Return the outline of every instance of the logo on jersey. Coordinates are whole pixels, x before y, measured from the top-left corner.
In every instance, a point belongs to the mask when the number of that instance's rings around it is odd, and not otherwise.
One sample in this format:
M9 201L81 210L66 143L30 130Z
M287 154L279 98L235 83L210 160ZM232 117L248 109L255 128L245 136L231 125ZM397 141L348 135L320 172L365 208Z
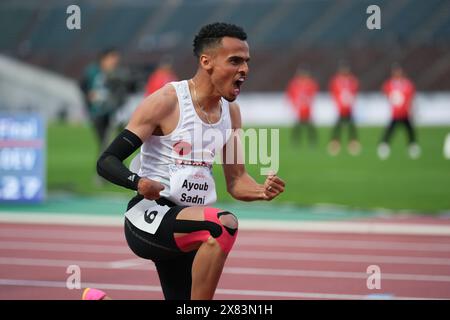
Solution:
M173 149L178 155L183 156L184 156L190 153L192 149L192 145L187 142L183 141L178 141L173 145Z
M144 220L149 224L153 223L158 213L157 211L150 211L150 213L148 208L144 213Z

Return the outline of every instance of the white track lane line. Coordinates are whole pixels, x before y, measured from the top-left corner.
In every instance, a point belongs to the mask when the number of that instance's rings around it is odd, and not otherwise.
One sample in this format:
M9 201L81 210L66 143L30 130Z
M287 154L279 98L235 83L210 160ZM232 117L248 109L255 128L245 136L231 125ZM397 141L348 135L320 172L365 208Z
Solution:
M38 230L17 228L4 228L4 226L0 226L0 237L7 237L31 239L44 239L67 240L80 240L100 242L115 241L126 241L122 230L119 232L110 232L98 230L99 231L80 231L83 229L77 230L65 230L45 229L39 228Z
M307 238L281 239L269 239L262 237L243 235L238 237L237 243L245 245L266 246L295 247L317 247L376 250L397 250L450 252L450 243L434 242L418 242L396 241L360 240L324 239L314 239L317 233L308 233L311 239ZM80 230L66 231L51 229L42 229L34 230L18 228L10 228L0 225L0 238L5 237L32 239L41 239L78 240L88 240L98 242L126 242L121 229L119 232L97 231L83 231L81 227ZM449 238L441 240L448 242Z
M407 223L378 222L370 221L285 221L275 220L241 219L239 224L241 229L252 230L302 231L315 232L347 233L384 234L435 235L450 236L450 225L429 224ZM0 211L0 222L17 223L56 224L79 225L104 226L123 226L123 216L105 216L87 215L60 213L62 214L40 212L39 214L32 214L25 212L16 212Z
M446 258L420 257L398 256L399 255L391 256L370 255L348 254L309 253L294 253L270 251L252 251L236 250L230 252L230 257L242 259L282 260L309 261L351 262L377 264L385 263L386 264L407 264L430 265L450 265L450 259Z
M450 240L448 244L435 242L405 242L399 241L357 240L327 239L314 239L314 234L310 234L312 239L305 238L301 239L268 239L264 237L255 237L243 236L242 238L238 237L237 242L242 245L263 246L286 247L295 248L299 247L318 248L334 248L353 249L376 250L400 250L415 251L438 252L450 252Z
M281 261L285 260L296 261L319 261L342 262L351 262L360 263L379 264L383 263L388 264L407 264L430 265L450 265L450 258L426 257L405 256L393 255L367 255L355 254L333 253L312 253L268 251L251 251L236 249L230 253L230 258L269 260L276 260ZM30 248L25 249L52 251L69 251L73 249L73 252L80 252L79 250L88 249L84 252L97 253L122 253L132 253L123 247L117 247L122 249L117 251L114 247L109 249L99 246L82 247L82 245L64 244L52 244L50 245L34 245ZM18 250L17 246L12 245L10 249Z
M9 241L0 241L0 249L5 250L28 250L39 251L62 252L94 253L101 254L133 254L131 250L127 247L125 243L121 245L106 245L88 244L66 243L35 242Z
M285 239L281 241L276 239L268 240L264 238L243 236L237 239L236 245L241 246L249 245L257 247L268 247L311 248L359 249L368 250L402 251L429 252L450 252L450 245L438 243L410 243L379 241L337 240L339 239L321 240L312 239L292 240ZM132 251L127 248L125 242L121 245L107 245L63 243L46 242L16 241L7 240L0 242L0 249L34 250L55 251L62 251L64 250L76 252L121 253L128 253Z
M0 257L0 265L6 265L27 266L34 267L38 266L45 267L67 267L70 265L77 265L81 268L102 269L112 269L157 271L155 266L149 262L144 260L133 259L111 262L103 262L72 260L50 259L18 258L10 258ZM240 267L224 267L224 274L263 276L286 277L293 277L345 279L367 279L368 275L364 272L326 271L290 269L262 268ZM405 274L392 273L382 273L382 280L407 281L440 282L450 282L450 275L444 275Z
M215 295L247 296L268 297L302 299L347 299L354 300L369 299L368 295L342 294L314 293L302 292L277 291L256 290L242 290L218 288ZM161 288L159 286L137 285L133 285L106 283L82 283L82 287L92 287L103 290L143 291L156 292L161 292ZM59 288L66 288L66 283L57 281L46 281L19 279L0 279L0 286L15 286L36 287ZM426 299L437 300L442 298L429 298L411 297L393 296L388 299L409 300L419 300Z
M230 252L230 258L268 260L276 260L281 261L285 260L294 261L319 261L342 262L367 263L372 264L407 264L430 265L450 265L450 258L422 257L392 255L394 256L384 255L368 255L354 254L332 253L313 253L266 251L250 251L237 249ZM33 245L28 248L20 248L27 250L34 250L66 252L77 252L102 253L108 254L115 253L120 254L131 253L126 247L108 248L104 246L86 246L70 244L49 244L45 245ZM19 250L18 246L11 245L11 247L2 249Z

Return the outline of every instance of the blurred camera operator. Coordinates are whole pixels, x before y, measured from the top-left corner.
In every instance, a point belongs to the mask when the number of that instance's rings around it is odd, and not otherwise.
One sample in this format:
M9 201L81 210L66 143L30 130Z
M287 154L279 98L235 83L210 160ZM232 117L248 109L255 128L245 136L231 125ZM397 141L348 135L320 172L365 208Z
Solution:
M88 114L94 128L97 138L99 146L98 154L102 152L108 143L108 134L113 116L115 112L122 104L125 98L126 92L126 86L123 85L123 76L118 68L120 61L120 55L118 51L114 49L107 49L102 51L97 61L88 65L84 72L81 82L81 87L84 94Z

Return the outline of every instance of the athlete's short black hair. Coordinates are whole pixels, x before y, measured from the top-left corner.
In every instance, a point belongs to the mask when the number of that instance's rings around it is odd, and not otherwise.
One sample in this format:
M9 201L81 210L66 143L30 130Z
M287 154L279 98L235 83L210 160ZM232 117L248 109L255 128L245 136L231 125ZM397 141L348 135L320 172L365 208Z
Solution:
M247 40L247 35L244 30L240 27L233 24L223 23L218 22L203 26L195 37L193 43L193 47L194 55L199 58L204 49L218 44L220 43L223 37L230 37L239 39L243 41Z
M100 51L100 53L98 55L98 60L100 61L104 59L106 57L111 54L119 54L119 52L117 48L113 47L109 47Z

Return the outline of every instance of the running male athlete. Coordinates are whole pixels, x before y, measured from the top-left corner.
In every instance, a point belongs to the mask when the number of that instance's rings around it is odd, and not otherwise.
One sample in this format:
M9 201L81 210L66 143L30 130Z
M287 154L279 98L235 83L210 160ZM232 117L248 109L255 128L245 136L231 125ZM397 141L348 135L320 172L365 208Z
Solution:
M238 96L249 71L248 63L250 59L246 33L240 27L222 22L203 26L194 40L194 53L198 60L198 70L192 79L168 84L148 97L138 106L126 128L112 143L98 160L97 170L100 175L114 183L137 191L137 195L130 201L125 216L125 235L129 246L136 255L155 262L165 299L212 299L214 295L225 261L237 236L238 220L231 212L210 206L216 201L215 186L211 171L215 150L222 150L223 167L228 192L236 199L245 201L271 200L284 191L285 183L274 174L270 174L262 185L258 183L246 172L245 165L234 156L226 156L242 147L237 132L241 127L240 107L234 101ZM141 146L140 169L138 173L131 172L122 162ZM201 137L198 132L213 130L218 138L212 141ZM88 290L84 298L104 298L105 294L100 291Z

